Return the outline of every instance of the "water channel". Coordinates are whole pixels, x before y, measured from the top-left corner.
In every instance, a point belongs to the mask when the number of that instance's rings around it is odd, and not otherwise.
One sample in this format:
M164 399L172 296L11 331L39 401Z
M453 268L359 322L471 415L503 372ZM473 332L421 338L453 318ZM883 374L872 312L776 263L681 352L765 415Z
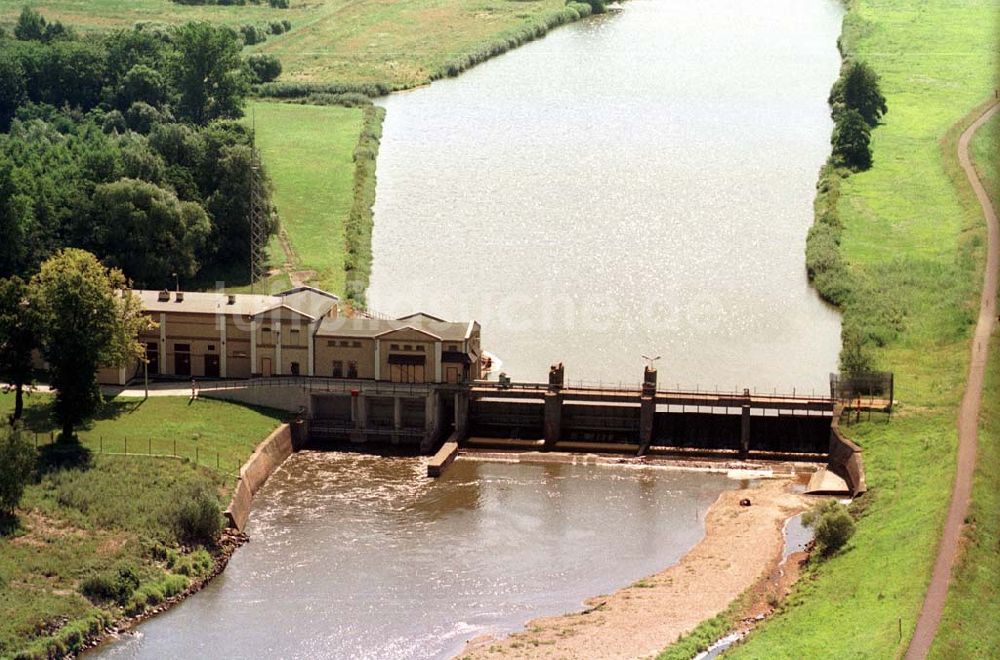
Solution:
M371 306L395 314L421 309L448 319L480 319L485 343L516 379L543 378L550 362L564 360L570 380L637 381L643 352L661 355L661 384L823 390L836 360L840 320L807 286L802 259L817 172L827 154L830 125L825 99L839 62L835 46L842 12L836 0L629 0L622 11L569 26L450 80L390 98L379 162ZM511 632L533 617L579 609L584 598L613 590L676 562L703 535L703 514L722 490L739 485L719 475L682 473L647 467L515 464L459 461L437 482L425 480L423 459L305 452L294 455L257 496L249 530L252 540L205 590L93 655L118 658L209 657L447 658L478 634Z
M842 12L837 0L628 0L622 11L571 25L450 80L389 98L377 172L372 278L368 296L371 308L396 315L421 310L452 320L477 319L483 324L483 342L515 380L545 379L549 363L564 361L569 380L637 383L642 373L641 354L660 355L660 384L824 392L839 348L839 318L809 288L804 268L804 241L810 223L818 170L829 153L830 120L826 97L840 65L836 45Z

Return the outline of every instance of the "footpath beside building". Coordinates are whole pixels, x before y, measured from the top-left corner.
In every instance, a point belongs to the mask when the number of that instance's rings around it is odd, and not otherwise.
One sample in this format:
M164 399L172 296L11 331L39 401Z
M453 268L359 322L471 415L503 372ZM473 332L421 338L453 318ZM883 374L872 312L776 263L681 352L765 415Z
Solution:
M141 297L143 309L159 326L139 337L146 349L148 375L152 378L244 378L286 375L362 379L407 383L454 383L481 378L480 325L474 321L460 323L449 322L421 312L396 319L377 319L342 309L337 296L305 285L273 295L229 294L218 292L181 292L138 290L132 293ZM121 369L105 368L98 373L101 384L122 384L144 376L144 363L138 361Z

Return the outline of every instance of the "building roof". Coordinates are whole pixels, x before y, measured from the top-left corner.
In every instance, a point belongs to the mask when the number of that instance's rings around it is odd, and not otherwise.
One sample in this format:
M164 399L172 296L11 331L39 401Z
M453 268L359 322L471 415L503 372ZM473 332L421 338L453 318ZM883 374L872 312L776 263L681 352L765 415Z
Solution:
M313 287L301 286L278 293L277 296L282 298L287 306L315 319L327 315L330 311L340 301L337 296Z
M416 315L400 320L372 319L368 318L348 318L344 317L323 319L316 336L364 338L373 338L390 332L411 329L440 338L443 341L461 341L465 339L469 324L435 320L419 319Z
M234 303L230 304L230 295L223 292L175 292L151 290L134 290L135 294L139 295L144 310L151 313L174 312L197 314L223 314L254 315L282 304L285 300L276 296L247 294L232 294Z

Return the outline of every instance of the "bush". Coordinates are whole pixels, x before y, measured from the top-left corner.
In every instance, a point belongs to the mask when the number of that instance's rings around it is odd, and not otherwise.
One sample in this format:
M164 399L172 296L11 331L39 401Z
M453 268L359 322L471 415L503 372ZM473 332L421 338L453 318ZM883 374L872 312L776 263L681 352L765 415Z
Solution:
M122 565L115 571L93 574L82 581L80 588L80 592L89 599L96 602L111 601L121 606L125 606L139 586L140 581L133 567L128 565Z
M8 515L12 514L22 498L24 490L34 471L36 463L36 452L31 443L16 430L7 430L0 442L0 515Z
M289 0L268 0L269 6L273 8L289 8L290 4Z
M248 67L258 83L266 83L274 80L282 73L282 67L280 61L276 56L268 54L255 54L250 56L247 60Z
M197 491L181 504L176 511L174 525L176 536L182 542L194 545L214 546L222 530L222 519L221 512L217 499L204 491Z
M857 110L849 109L836 115L835 126L832 137L833 155L834 159L846 166L860 170L868 169L872 163L872 157L870 147L870 129L864 118Z
M822 557L829 557L843 547L853 535L855 530L855 522L846 507L835 500L827 500L817 505L803 515L802 520L804 525L813 529L815 536L817 553Z
M258 26L248 24L240 26L239 31L245 45L254 45L266 41L267 33L265 29L259 26Z

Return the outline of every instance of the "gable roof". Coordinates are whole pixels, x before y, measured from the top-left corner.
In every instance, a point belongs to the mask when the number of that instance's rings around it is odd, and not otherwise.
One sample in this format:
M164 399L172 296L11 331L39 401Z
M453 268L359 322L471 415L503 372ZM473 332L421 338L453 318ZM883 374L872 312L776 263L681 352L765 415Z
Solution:
M430 322L447 323L445 320L423 312L416 312L405 316L398 317L396 320L401 321L405 321Z

